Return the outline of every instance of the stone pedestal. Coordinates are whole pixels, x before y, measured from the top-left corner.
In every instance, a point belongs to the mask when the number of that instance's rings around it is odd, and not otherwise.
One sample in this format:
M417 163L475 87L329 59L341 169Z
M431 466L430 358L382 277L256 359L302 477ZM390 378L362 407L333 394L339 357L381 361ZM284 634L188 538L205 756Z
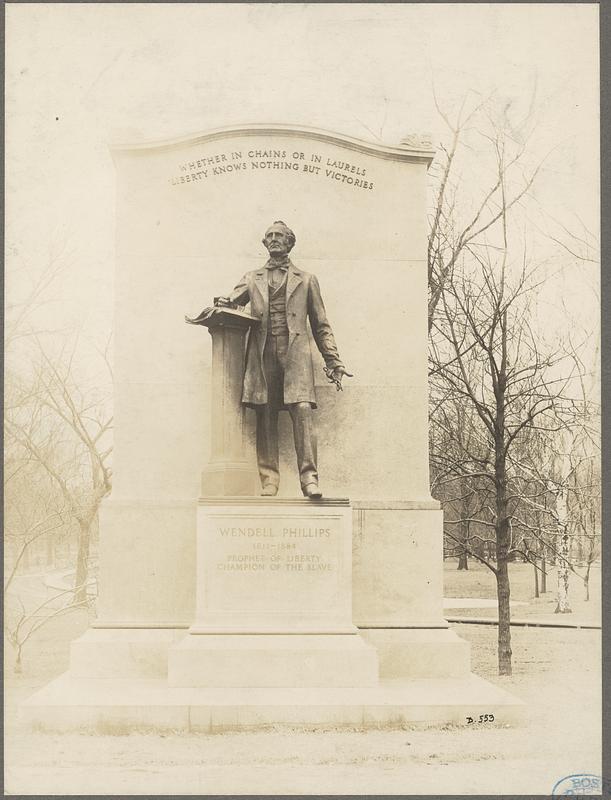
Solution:
M470 644L450 631L443 614L443 585L442 576L443 554L443 519L437 500L419 501L360 501L355 503L353 562L353 618L365 640L374 645L378 653L380 676L385 679L432 677L454 678L468 675L470 671Z
M175 687L364 687L378 684L378 666L375 648L364 643L352 621L352 511L347 500L326 499L316 502L302 499L226 498L222 501L204 498L199 501L198 516L196 615L187 637L169 650L168 683Z
M378 661L375 647L364 642L355 631L354 635L279 634L245 635L189 635L168 652L168 686L187 688L201 687L208 688L362 688L378 686Z
M276 634L356 634L357 630L352 621L352 511L348 500L325 499L314 501L303 499L253 498L201 498L198 505L196 611L190 634L223 633Z

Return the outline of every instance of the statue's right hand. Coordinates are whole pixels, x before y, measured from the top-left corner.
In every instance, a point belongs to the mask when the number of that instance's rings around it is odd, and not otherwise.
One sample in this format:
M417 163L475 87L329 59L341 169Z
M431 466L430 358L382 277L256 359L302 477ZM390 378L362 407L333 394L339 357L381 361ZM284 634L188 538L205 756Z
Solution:
M231 305L231 301L228 298L221 296L214 299L214 305L217 307L227 307Z

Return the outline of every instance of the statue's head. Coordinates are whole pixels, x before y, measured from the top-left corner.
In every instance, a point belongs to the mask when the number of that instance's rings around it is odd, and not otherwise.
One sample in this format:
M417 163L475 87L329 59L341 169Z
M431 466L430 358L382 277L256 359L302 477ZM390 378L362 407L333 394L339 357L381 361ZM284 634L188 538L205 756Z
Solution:
M282 221L275 221L267 230L262 241L271 256L276 256L287 255L295 245L296 238L292 230Z

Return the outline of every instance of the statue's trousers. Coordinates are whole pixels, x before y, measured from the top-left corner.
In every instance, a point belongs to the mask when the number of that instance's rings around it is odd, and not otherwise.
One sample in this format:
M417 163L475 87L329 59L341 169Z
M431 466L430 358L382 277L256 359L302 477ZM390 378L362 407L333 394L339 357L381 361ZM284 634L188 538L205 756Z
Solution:
M317 460L316 439L312 406L308 401L284 405L284 372L288 347L288 334L273 335L268 334L264 352L263 363L265 378L267 383L269 403L255 406L257 415L257 457L262 486L269 484L279 486L278 412L283 408L288 409L292 419L295 447L300 478L302 488L318 479L316 464Z

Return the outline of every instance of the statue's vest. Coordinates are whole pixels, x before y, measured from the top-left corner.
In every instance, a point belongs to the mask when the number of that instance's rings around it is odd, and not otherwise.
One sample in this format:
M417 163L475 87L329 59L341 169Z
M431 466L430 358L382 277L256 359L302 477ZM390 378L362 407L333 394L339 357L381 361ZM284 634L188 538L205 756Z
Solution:
M272 335L288 335L288 329L286 315L286 294L287 278L285 273L284 279L281 285L277 287L269 286L269 311L270 331Z

